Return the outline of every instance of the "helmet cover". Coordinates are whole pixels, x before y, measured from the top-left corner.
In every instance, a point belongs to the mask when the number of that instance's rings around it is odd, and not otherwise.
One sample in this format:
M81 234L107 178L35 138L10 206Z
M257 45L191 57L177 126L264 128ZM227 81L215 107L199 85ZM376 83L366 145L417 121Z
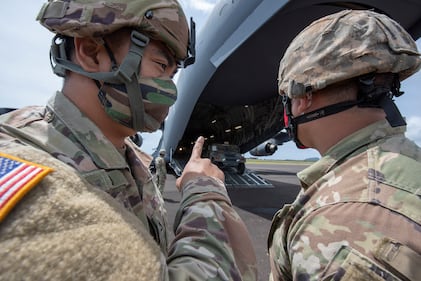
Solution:
M278 90L281 95L286 94L291 98L302 97L307 93L323 89L329 85L369 73L397 73L401 81L418 71L421 65L420 54L412 37L396 22L385 15L367 10L346 10L327 16L315 21L297 35L286 51L280 63L278 78Z
M67 0L49 0L41 9L37 17L41 24L51 31L55 33L71 37L101 37L124 27L132 27L154 40L162 41L174 54L178 61L184 61L188 54L189 28L183 11L177 0Z

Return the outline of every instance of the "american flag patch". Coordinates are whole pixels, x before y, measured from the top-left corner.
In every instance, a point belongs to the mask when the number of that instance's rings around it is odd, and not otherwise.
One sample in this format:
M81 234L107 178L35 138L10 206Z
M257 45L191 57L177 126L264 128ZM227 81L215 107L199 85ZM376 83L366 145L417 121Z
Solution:
M0 152L0 223L13 208L25 195L28 192L42 179L53 170L51 168L26 161L10 155L6 154Z

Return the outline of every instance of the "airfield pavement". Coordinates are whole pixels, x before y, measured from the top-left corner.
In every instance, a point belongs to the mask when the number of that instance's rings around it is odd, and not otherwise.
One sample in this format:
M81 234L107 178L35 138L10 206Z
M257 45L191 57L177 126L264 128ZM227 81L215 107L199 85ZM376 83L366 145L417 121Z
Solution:
M227 189L234 207L244 221L250 233L257 257L258 271L259 281L269 280L269 273L270 269L267 251L267 237L270 227L272 218L276 211L280 209L284 204L293 202L300 188L296 173L308 166L307 164L292 162L261 162L257 162L246 163L246 168L253 171L258 175L271 183L274 187L260 187L256 186L242 187L228 187ZM168 173L164 194L164 198L168 214L168 220L171 231L175 215L179 205L180 199L180 194L175 186L176 177ZM172 238L173 233L170 234Z

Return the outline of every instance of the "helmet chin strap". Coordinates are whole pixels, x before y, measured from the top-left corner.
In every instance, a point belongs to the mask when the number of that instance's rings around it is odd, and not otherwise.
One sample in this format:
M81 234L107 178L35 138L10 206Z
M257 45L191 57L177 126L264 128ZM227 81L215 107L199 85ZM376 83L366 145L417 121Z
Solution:
M94 73L85 71L83 68L67 59L64 48L64 44L57 44L56 42L60 37L56 35L53 39L50 54L51 63L54 73L62 77L64 77L66 70L72 71L91 78L96 81L102 81L117 84L124 84L127 90L133 122L133 129L140 132L143 128L145 123L145 113L141 90L139 89L138 78L141 61L144 49L149 42L149 38L134 29L131 34L131 45L127 54L120 66L114 65L112 71L108 72L98 72ZM111 60L113 60L114 56L110 56Z
M290 136L296 144L298 148L303 149L307 148L298 138L298 125L305 123L337 113L346 110L359 104L361 101L347 101L334 104L303 114L297 117L293 117L291 109L291 99L285 95L283 99L284 109L284 122L287 130Z
M150 115L151 114L146 113L144 114L145 126L145 131L152 132L154 132L160 128L161 124L161 122L160 122Z
M399 96L403 94L403 92L399 91L400 85L398 77L394 75L391 87L374 86L374 76L363 76L359 79L360 87L358 95L358 100L354 100L341 102L324 107L296 117L293 117L291 109L291 100L286 94L283 98L284 110L284 124L291 138L296 143L297 147L302 149L307 148L298 138L298 125L344 111L354 106L363 107L382 108L386 114L386 119L392 127L402 126L407 125L399 110L393 100L393 96Z
M344 111L359 104L361 102L359 101L344 101L346 102L342 102L334 104L309 112L293 118L295 122L296 125L309 122L318 119L334 114Z

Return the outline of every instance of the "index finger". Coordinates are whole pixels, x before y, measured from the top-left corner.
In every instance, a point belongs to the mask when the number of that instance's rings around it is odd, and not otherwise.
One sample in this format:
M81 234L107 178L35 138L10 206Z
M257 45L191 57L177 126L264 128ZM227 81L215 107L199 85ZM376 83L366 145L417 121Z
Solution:
M204 142L204 139L201 135L196 141L192 150L192 153L190 159L199 159L201 158L202 150Z

